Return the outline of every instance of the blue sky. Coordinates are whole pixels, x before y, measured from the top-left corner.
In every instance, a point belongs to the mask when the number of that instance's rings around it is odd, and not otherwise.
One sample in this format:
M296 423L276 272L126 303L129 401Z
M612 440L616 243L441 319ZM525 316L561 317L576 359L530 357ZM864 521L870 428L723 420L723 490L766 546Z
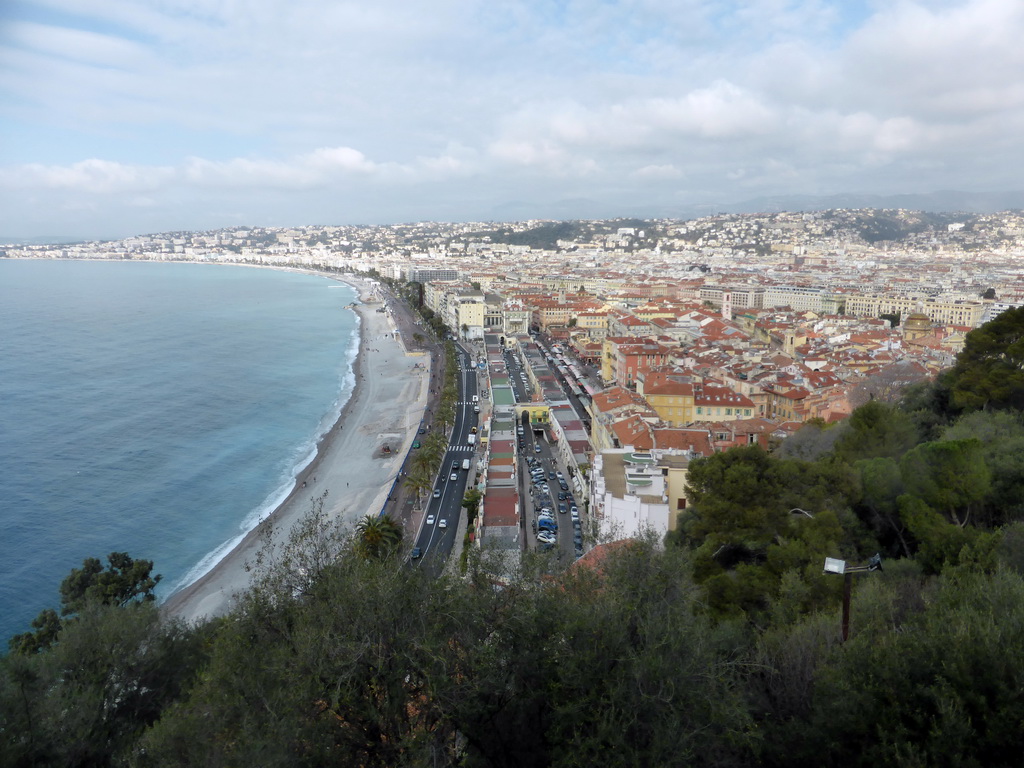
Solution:
M574 0L376 0L372 3L319 0L5 0L0 12L0 237L118 237L136 233L242 225L338 224L604 215L672 215L672 210L780 194L908 193L942 190L993 191L1020 189L1024 157L1024 6L1019 0Z

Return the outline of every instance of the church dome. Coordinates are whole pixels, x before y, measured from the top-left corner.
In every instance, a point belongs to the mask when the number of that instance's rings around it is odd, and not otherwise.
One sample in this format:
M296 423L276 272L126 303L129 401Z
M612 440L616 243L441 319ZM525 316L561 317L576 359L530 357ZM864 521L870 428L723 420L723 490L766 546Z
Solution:
M908 315L904 323L904 327L907 329L916 330L930 330L932 323L928 316L922 313L913 313Z

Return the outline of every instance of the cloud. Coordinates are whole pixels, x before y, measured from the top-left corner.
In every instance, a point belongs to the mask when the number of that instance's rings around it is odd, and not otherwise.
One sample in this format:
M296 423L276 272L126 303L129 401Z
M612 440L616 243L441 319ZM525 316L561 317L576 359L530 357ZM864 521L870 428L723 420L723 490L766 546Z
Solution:
M320 194L359 206L361 220L418 212L444 200L448 210L492 211L508 200L605 198L636 210L670 186L681 197L727 199L742 185L785 192L865 190L893 192L939 187L1013 188L1024 151L1018 138L1024 131L1024 4L1013 0L620 0L559 3L506 0L385 0L365 4L314 0L239 2L235 0L91 0L36 0L46 15L13 17L0 28L0 116L6 135L0 150L0 178L10 219L16 223L21 189L68 198L75 193L156 201L154 216L168 200L203 200L203 211L262 212L303 197L301 212Z
M662 164L660 165L647 165L632 172L632 175L636 178L644 180L673 180L682 178L684 175L682 171L672 164Z
M84 194L115 194L159 189L176 175L174 168L153 166L136 166L98 159L89 159L65 166L47 166L40 164L28 164L14 167L0 168L0 185L9 189L33 190L48 189L80 192Z

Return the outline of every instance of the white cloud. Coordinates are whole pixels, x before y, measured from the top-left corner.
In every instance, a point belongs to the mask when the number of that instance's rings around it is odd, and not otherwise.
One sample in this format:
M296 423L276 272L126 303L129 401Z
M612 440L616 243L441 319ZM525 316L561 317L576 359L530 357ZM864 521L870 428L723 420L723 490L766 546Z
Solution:
M47 189L70 190L86 194L114 194L158 189L175 176L175 170L169 167L145 166L136 166L98 159L89 159L66 166L47 166L40 164L29 164L14 167L0 168L0 185L12 189Z
M683 172L674 165L670 163L671 164L647 165L632 172L632 176L639 179L645 180L675 180L683 177Z
M464 0L338 3L333 0L162 0L146 4L131 0L35 0L47 8L47 24L8 21L0 30L0 118L7 122L0 158L0 181L13 201L2 200L15 224L21 189L157 201L203 197L205 210L225 210L243 216L265 192L268 206L288 204L287 193L346 195L402 213L443 200L455 211L461 200L474 211L497 209L507 200L615 196L633 209L670 184L679 194L727 199L739 185L782 191L919 188L925 181L944 187L1014 187L1024 156L1018 137L1024 130L1024 4L1016 0L902 0L855 3L832 0L580 0L570 3Z

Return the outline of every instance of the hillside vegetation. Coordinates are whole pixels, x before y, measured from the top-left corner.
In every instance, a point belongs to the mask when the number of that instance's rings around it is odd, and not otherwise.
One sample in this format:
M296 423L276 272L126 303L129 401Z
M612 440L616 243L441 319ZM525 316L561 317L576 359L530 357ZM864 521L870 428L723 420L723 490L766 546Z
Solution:
M195 628L162 618L152 599L152 564L114 552L106 567L92 559L65 580L60 610L45 611L0 662L0 765L340 766L1019 766L1024 702L1024 313L1020 308L971 333L954 369L908 392L899 407L870 402L837 427L811 423L772 455L754 447L731 450L690 464L691 504L666 542L649 539L606 546L564 571L545 558L526 559L511 584L495 585L487 551L469 559L465 575L432 580L405 564L402 548L369 547L331 527L315 509L282 552L268 552L260 578L231 615ZM863 565L877 553L883 568L854 576L849 640L840 634L843 577L821 572L825 556Z

